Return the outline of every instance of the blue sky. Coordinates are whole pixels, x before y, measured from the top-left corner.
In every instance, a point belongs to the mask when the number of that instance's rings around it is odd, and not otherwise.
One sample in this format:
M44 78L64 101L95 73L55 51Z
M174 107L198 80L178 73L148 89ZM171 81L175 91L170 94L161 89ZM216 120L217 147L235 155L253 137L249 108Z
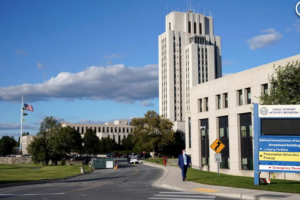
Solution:
M24 92L24 101L34 106L34 112L29 112L24 123L24 130L36 135L40 123L43 118L51 115L62 121L89 123L101 123L117 119L129 119L133 117L141 117L148 110L158 111L158 35L164 32L164 22L167 11L186 11L187 0L151 0L146 1L120 0L101 1L95 0L84 1L64 0L41 1L35 0L11 0L0 2L0 136L7 135L18 137L20 130L20 121L21 93ZM299 43L300 39L300 17L296 15L295 8L298 0L280 1L212 1L190 0L195 11L214 16L214 29L215 35L221 36L223 70L223 74L230 74L295 55L300 53Z

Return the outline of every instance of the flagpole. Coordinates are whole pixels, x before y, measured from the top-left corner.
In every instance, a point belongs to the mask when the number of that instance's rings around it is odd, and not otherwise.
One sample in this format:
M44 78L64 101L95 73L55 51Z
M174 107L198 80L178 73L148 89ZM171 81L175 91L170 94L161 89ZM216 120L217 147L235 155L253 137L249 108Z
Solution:
M20 140L20 148L19 152L21 153L22 147L21 139L22 139L23 125L23 94L22 92L22 97L21 112L21 125Z

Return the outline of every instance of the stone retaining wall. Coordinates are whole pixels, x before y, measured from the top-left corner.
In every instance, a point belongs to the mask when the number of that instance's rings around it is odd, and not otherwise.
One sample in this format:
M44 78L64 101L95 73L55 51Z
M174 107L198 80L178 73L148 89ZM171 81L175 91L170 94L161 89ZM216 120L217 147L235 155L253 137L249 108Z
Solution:
M31 157L0 157L0 164L12 164L27 163L31 163L32 161Z

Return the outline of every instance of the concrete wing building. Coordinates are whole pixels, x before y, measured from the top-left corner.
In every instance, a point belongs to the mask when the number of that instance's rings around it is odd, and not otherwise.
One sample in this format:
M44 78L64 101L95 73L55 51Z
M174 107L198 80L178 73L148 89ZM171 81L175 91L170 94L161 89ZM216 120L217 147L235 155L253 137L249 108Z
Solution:
M78 131L81 135L83 137L87 129L91 129L95 131L100 140L103 137L113 138L116 142L117 144L121 144L121 140L127 137L129 133L131 133L133 129L133 127L128 124L128 121L124 120L117 120L113 122L107 122L104 124L98 125L100 124L72 124L68 122L60 122L63 128L68 126L73 128Z
M214 151L209 147L218 137L226 146L222 152L222 159L220 173L253 177L253 103L259 103L259 96L268 92L268 88L270 88L269 77L274 71L273 67L284 66L290 62L300 60L300 55L294 56L227 76L214 80L208 82L191 88L191 111L186 113L186 147L188 154L191 154L192 158L193 167L205 170L217 172L217 165L214 161ZM276 178L284 178L292 180L300 180L300 174L288 173L285 175L282 173L276 173ZM268 173L261 173L262 177L268 177Z
M159 36L159 114L164 116L174 123L174 130L178 129L185 132L184 122L186 118L185 113L191 111L191 88L198 85L217 78L221 77L222 73L221 62L221 44L220 37L214 35L213 22L212 17L208 17L200 14L189 12L184 13L180 12L172 12L166 16L165 23L165 32Z

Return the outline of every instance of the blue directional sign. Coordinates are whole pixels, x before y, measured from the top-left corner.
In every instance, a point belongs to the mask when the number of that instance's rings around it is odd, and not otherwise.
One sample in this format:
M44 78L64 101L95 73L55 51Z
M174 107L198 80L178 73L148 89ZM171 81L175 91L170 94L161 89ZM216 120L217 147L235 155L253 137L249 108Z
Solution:
M264 171L267 172L287 172L300 173L300 106L296 105L277 105L259 106L258 104L254 104L254 184L259 186L259 173Z

